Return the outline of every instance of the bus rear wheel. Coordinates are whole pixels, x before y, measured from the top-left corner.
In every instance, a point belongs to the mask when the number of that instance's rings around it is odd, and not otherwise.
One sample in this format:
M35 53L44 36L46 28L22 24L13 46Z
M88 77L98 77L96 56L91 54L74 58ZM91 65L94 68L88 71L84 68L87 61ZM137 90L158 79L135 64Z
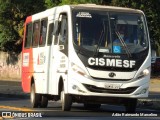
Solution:
M130 113L134 113L136 110L137 103L137 99L133 98L129 99L128 99L125 104L125 106L126 112Z
M70 95L69 94L65 94L64 90L64 86L60 94L60 96L62 107L62 111L70 111L72 103L72 99Z
M41 98L40 94L36 93L35 88L35 83L32 83L31 87L30 96L31 106L34 108L38 108L38 107L40 103L40 96Z

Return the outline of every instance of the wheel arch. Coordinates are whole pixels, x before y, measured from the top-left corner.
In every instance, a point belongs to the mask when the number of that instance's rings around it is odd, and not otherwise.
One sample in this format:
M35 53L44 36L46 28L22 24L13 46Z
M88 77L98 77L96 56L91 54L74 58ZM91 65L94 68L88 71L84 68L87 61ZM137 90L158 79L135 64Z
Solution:
M31 87L34 82L35 84L34 77L32 75L30 82L30 90L31 92Z
M64 86L64 81L62 76L60 76L58 86L58 94L60 97L60 92L61 92Z

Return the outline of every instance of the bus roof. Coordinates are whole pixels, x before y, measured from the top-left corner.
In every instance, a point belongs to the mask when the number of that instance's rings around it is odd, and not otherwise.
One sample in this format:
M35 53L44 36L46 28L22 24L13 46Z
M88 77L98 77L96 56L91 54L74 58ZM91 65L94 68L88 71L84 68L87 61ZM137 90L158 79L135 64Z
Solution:
M99 9L98 10L104 9L110 11L126 12L137 13L141 13L142 15L143 12L141 10L129 8L124 7L110 6L103 5L89 4L79 4L77 5L71 5L72 8L75 9L73 8L78 9L97 9L95 10Z
M100 10L115 11L121 12L134 13L138 13L142 14L144 13L140 10L128 8L121 7L109 6L100 5L92 4L79 4L77 5L66 5L54 7L41 12L35 14L27 17L26 22L27 23L31 21L31 19L32 21L31 16L35 18L38 16L42 16L40 17L42 18L55 14L55 11L57 11L56 9L66 8L70 8L71 6L71 9L89 9Z

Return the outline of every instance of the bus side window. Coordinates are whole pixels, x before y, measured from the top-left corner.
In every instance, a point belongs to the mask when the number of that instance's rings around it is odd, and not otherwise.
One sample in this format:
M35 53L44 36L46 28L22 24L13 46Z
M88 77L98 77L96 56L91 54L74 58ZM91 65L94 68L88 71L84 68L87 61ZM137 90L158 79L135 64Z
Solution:
M26 48L30 48L31 43L32 39L32 23L28 23L30 24L27 24L26 28L26 32L25 43L24 47Z
M43 20L41 22L41 30L40 35L39 44L40 46L44 46L46 42L46 38L47 28L47 19Z
M37 47L38 45L39 38L40 34L40 21L36 21L33 25L33 44L32 42L33 46L33 47Z
M49 24L49 27L48 36L47 44L49 47L52 43L52 39L53 33L54 23L50 23L52 24Z

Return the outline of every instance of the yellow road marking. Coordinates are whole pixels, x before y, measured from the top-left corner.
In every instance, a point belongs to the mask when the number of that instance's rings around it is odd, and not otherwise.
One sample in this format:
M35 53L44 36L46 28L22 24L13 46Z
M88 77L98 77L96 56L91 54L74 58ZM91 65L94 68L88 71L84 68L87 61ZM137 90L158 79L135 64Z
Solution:
M26 108L13 107L9 106L0 106L1 109L7 109L20 111L26 112L30 111L34 111L32 109Z
M7 106L0 106L0 109L6 109L19 111L26 112L30 112L34 110L27 108L14 107L8 106ZM8 119L6 118L10 119L15 118L10 116L1 117L0 115L0 120L1 120L5 119L3 118ZM2 112L3 112L3 111L2 110Z
M0 120L7 119L13 119L15 117L0 117Z

